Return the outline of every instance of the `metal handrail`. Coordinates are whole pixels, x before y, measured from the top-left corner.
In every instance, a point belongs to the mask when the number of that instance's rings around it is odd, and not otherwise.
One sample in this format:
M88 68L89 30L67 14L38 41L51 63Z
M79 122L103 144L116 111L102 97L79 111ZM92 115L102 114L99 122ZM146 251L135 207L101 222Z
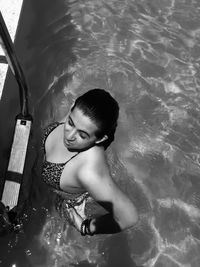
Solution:
M8 63L10 68L16 79L19 87L19 93L20 101L21 113L20 115L24 118L30 117L28 109L28 89L26 80L21 67L19 63L16 55L14 51L14 46L8 31L2 15L0 11L0 43L3 49Z

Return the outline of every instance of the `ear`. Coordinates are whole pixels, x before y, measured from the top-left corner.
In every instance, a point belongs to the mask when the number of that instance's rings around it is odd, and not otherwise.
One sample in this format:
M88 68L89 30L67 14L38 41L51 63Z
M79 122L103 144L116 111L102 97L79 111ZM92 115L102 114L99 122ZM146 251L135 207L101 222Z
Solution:
M94 143L98 144L103 142L109 138L107 137L109 136L105 135L100 139L99 139Z

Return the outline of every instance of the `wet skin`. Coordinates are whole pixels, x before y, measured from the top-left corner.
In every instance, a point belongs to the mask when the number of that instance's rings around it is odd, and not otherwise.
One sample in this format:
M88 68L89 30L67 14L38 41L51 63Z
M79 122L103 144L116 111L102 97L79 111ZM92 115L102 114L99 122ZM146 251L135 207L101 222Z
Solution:
M74 108L72 112L68 115L64 125L64 143L68 150L71 151L78 151L76 152L82 151L88 149L93 146L102 142L107 139L106 135L101 138L97 138L95 134L98 130L98 128L96 124L87 116L83 114L81 110L77 108Z
M64 191L69 192L89 192L90 196L108 210L110 215L100 220L99 226L96 218L91 227L92 231L102 227L102 221L106 228L100 231L107 233L112 232L116 223L119 225L118 229L124 229L133 225L137 220L137 212L134 205L130 200L118 187L111 177L104 148L101 144L107 137L106 135L99 139L95 134L98 129L96 124L79 109L75 107L72 112L69 113L64 124L59 125L55 130L53 130L47 138L45 146L47 160L56 163L65 162L77 153L79 154L66 164L62 173L60 180L60 187L62 190L64 197ZM70 213L76 227L80 232L80 227L84 216L79 216L84 213L85 202L78 210L71 208Z
M79 192L86 191L78 181L77 177L78 175L77 173L83 164L85 165L90 162L90 166L95 158L101 168L105 168L106 164L105 154L103 146L99 145L108 137L106 136L100 139L97 138L95 134L98 129L97 127L91 119L83 114L82 111L75 107L72 112L70 112L64 120L64 124L59 125L56 129L53 130L47 138L45 145L46 155L46 160L52 162L57 163L61 163L65 162L78 153L78 155L66 164L61 176L60 183L60 187L63 191L72 192Z

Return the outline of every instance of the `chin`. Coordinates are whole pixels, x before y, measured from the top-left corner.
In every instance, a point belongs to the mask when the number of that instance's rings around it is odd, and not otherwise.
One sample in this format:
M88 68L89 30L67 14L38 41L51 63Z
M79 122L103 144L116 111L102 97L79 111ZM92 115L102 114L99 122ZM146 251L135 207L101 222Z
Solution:
M74 147L66 146L68 150L68 151L73 152L80 152L85 150L85 149Z
M78 152L79 150L75 148L66 146L68 150L68 151L73 152Z
M71 152L82 152L87 150L91 148L93 146L88 146L84 147L67 147L67 149Z

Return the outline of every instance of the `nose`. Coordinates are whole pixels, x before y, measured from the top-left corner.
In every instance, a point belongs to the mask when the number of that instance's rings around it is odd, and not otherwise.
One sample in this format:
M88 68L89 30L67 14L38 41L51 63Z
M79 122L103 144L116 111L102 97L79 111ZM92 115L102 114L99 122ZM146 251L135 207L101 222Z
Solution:
M74 129L66 132L66 137L68 141L74 141L75 139L76 130Z

